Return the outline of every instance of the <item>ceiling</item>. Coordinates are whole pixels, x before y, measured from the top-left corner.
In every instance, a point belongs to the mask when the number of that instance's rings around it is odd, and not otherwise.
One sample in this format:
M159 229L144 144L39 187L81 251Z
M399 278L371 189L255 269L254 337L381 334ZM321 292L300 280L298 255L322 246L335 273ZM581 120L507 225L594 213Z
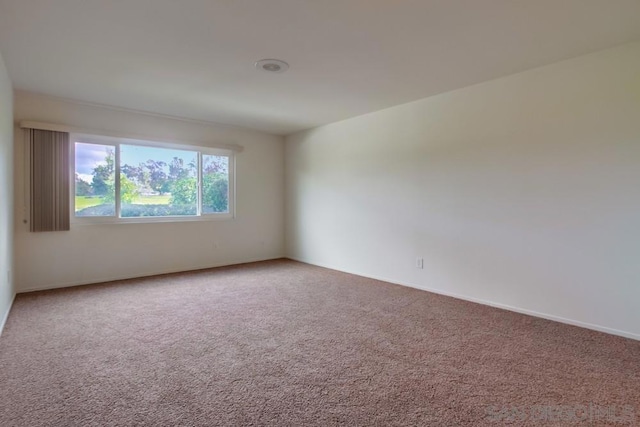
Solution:
M251 128L277 134L284 134L356 116L620 44L640 39L640 0L149 0L0 0L0 50L16 89L106 105ZM292 66L285 74L270 74L254 69L254 62L263 58L280 58Z

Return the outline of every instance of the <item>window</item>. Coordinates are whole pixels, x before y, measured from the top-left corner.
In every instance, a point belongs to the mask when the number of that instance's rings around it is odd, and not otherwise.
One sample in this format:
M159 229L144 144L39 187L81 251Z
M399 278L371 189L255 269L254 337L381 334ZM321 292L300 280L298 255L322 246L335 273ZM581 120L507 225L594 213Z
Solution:
M233 151L226 150L156 143L136 140L76 135L72 135L74 152L73 209L76 221L86 221L92 218L117 221L190 220L231 217L233 213Z

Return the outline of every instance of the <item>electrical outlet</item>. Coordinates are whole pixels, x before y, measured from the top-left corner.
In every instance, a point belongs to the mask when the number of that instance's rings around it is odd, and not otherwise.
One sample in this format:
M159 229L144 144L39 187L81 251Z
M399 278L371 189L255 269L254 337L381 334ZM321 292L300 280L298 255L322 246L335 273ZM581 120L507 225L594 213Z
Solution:
M424 265L424 261L423 258L419 257L417 258L416 259L416 268L421 269L423 269Z

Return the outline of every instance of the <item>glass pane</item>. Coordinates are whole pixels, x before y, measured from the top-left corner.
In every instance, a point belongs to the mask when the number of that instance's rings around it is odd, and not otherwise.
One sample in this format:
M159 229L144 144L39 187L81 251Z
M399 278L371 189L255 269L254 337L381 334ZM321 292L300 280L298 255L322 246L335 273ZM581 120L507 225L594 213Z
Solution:
M88 217L105 216L115 216L115 150L114 146L82 143L76 141L75 146L75 215Z
M120 145L120 160L121 168L120 185L121 217L149 217L197 215L197 152L189 151L130 145Z
M202 174L203 186L203 192L202 211L204 214L211 213L229 213L229 157L225 156L203 155L203 170Z

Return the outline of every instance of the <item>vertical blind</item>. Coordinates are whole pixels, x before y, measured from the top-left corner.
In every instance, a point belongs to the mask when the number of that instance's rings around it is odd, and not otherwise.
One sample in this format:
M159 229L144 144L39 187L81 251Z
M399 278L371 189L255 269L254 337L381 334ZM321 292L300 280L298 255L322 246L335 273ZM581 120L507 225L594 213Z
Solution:
M29 142L30 172L30 231L35 232L69 230L70 213L69 150L69 133L34 129L27 129Z

